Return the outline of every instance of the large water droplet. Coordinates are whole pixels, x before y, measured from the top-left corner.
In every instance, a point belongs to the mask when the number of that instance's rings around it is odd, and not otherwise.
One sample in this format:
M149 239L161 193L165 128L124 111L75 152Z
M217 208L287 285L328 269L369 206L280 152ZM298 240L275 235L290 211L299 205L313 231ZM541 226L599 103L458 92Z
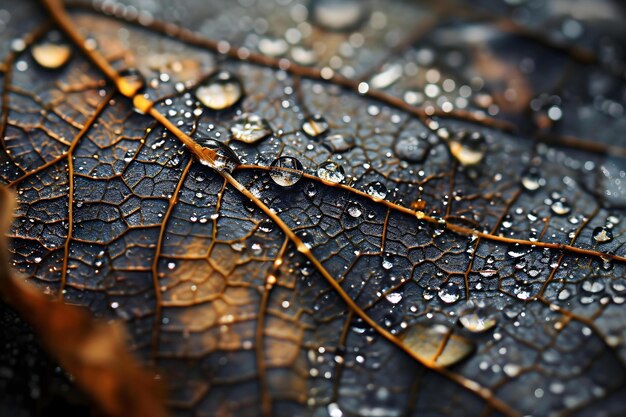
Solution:
M457 363L471 354L474 349L474 345L471 340L465 338L451 333L451 329L441 324L424 325L422 324L415 324L407 329L400 337L408 348L420 359L426 362L433 362L437 365L443 367L450 366Z
M355 140L353 136L346 135L340 134L336 134L332 135L329 135L323 138L321 142L323 146L324 146L332 152L335 153L340 153L345 152L351 149L355 146Z
M356 29L363 21L367 14L367 7L362 0L312 0L309 7L310 17L315 24L325 29L333 31L350 31Z
M315 115L305 119L305 120L302 124L302 130L310 137L314 138L324 134L328 131L329 127L328 123L324 117L320 115Z
M537 167L530 167L523 173L521 178L522 184L525 189L529 191L535 191L546 184L546 180L542 177L540 172Z
M394 143L394 151L397 157L408 162L422 162L426 157L429 151L430 145L425 137L410 136L408 137L401 137Z
M497 322L495 318L487 308L481 305L472 305L461 313L459 317L460 323L468 330L472 332L478 333L486 331L494 327Z
M45 69L58 69L68 62L72 54L72 50L69 44L52 42L44 42L34 45L31 50L31 53L35 62Z
M206 158L201 158L200 162L204 165L208 166L221 172L232 172L241 163L235 151L227 145L214 139L207 139L203 138L197 141L203 148L209 151Z
M327 161L319 166L317 171L318 177L326 181L334 183L340 183L345 179L345 174L344 170L342 166L336 163L331 161Z
M261 140L271 135L273 132L269 124L266 120L255 114L245 113L236 118L230 128L233 139L246 143L251 144Z
M438 295L441 300L448 304L451 304L459 300L460 296L461 296L461 292L458 285L452 282L448 282L442 286L442 288L438 291Z
M599 243L604 243L609 242L614 239L613 238L613 234L612 230L606 227L596 227L593 231L592 235L594 240Z
M286 187L294 185L302 178L303 172L303 167L298 159L288 156L283 156L274 160L271 165L270 176L275 183L281 186Z
M127 97L132 97L144 90L146 83L144 76L135 68L127 68L127 69L120 71L119 74L118 88L121 94Z
M241 99L244 93L241 81L232 73L225 71L220 71L211 75L201 84L195 90L195 97L206 107L213 110L221 110L226 109L234 105Z
M383 199L388 195L388 191L385 185L379 181L375 181L370 183L365 186L365 192L369 195L377 199Z
M449 147L452 154L463 166L471 166L480 163L484 157L487 149L487 144L484 136L478 132L462 132L457 138L453 139L449 142Z

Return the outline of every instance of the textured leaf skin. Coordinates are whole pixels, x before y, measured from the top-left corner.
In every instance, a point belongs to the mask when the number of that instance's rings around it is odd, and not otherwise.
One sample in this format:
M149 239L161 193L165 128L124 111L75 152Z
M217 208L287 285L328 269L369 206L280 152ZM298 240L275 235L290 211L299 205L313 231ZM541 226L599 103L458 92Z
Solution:
M618 105L625 97L622 54L626 38L617 18L623 11L616 2L600 2L595 15L583 20L586 37L561 40L550 22L565 19L558 8L546 6L520 26L507 17L526 10L486 4L490 15L477 5L395 2L371 3L370 18L361 28L363 46L344 53L351 33L327 32L311 23L302 45L327 44L314 65L335 67L332 79L298 63L279 71L280 62L264 55L254 28L244 17L265 18L268 34L279 37L296 24L298 5L283 7L267 0L252 9L235 2L188 2L164 11L107 7L74 4L70 16L117 71L135 66L148 80L146 93L157 110L191 138L208 137L229 142L245 165L232 174L260 201L274 210L339 286L339 291L257 203L242 195L219 174L199 163L177 137L148 115L140 115L87 55L75 49L69 62L55 72L38 66L29 51L0 49L3 58L2 181L17 191L20 205L11 232L13 266L46 292L90 309L97 316L125 321L138 357L161 370L159 376L169 385L172 414L184 416L329 415L433 415L621 415L624 411L626 343L624 319L626 215L624 116ZM445 369L419 362L402 340L407 327L445 325L451 335L475 346L471 355ZM198 106L192 87L217 69L230 71L241 79L246 95L233 109L217 112ZM251 145L230 140L229 128L239 111L257 114L270 122L275 135ZM332 133L355 137L355 147L335 154L300 129L304 118L322 113ZM465 166L454 157L448 136L463 131L479 132L486 139L486 153L477 166ZM282 155L297 156L309 174L287 190L271 181L266 166ZM11 15L31 17L12 20L2 40L42 28L47 15L37 3L18 2ZM469 301L486 304L497 325L477 335L458 323ZM435 98L411 106L406 91L427 92L427 84L438 85L449 99L468 104L446 115ZM358 83L399 63L406 70L392 85L360 95ZM429 143L426 157L408 161L398 157L397 142L422 134ZM329 160L340 163L347 177L343 188L315 179L317 165ZM382 203L358 192L377 180L389 190ZM540 172L543 184L532 191L522 182L530 165ZM612 240L599 244L593 231L611 224ZM210 40L225 40L248 49L224 50ZM150 27L137 27L133 10L153 12L139 20ZM446 302L445 288L458 289L458 301ZM556 103L563 116L552 120L548 109ZM424 60L424 48L434 51L432 61ZM432 221L416 219L416 210L427 214ZM482 34L477 40L469 36L472 27ZM472 87L467 96L459 86ZM419 63L416 75L409 65Z

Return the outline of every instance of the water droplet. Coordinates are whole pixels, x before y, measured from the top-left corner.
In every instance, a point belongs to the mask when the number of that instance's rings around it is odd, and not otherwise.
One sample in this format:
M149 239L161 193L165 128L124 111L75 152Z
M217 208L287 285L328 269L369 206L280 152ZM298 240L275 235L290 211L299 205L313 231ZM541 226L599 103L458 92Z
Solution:
M397 157L408 162L422 162L426 157L430 149L430 145L425 137L410 136L408 137L401 137L394 143L394 152Z
M195 97L206 107L213 110L221 110L229 108L238 102L244 94L243 87L239 79L232 73L225 71L220 71L211 75L201 84L195 90Z
M72 53L72 49L67 43L43 42L37 44L32 47L31 52L33 59L42 67L48 69L58 69L68 62Z
M583 282L582 285L582 289L587 292L592 294L596 294L601 292L604 290L605 286L603 280L600 278L591 278L593 279L588 279Z
M560 199L552 203L551 208L552 212L558 215L565 215L571 212L571 208L568 202L564 199Z
M441 300L448 304L451 304L459 300L460 296L461 296L461 292L458 285L452 282L448 282L438 291L438 295Z
M351 149L355 146L355 141L354 137L341 134L335 134L324 137L321 142L323 146L324 146L332 152L336 153L340 153L345 152Z
M455 139L450 141L449 145L450 151L455 158L464 166L471 166L480 163L484 157L487 149L487 144L484 136L478 132L463 132Z
M521 178L522 184L525 189L529 191L534 191L538 189L546 184L546 180L542 177L540 172L537 167L530 167L523 173Z
M596 227L593 231L592 235L594 240L599 243L604 243L609 242L613 239L613 235L612 230L606 227Z
M365 186L365 192L369 195L377 199L384 199L387 195L388 191L385 185L379 181L375 181L370 183Z
M118 89L120 93L127 97L132 97L141 92L146 87L146 82L144 77L137 69L133 68L128 68L119 72Z
M235 151L227 145L214 139L201 138L198 142L206 151L206 157L199 160L204 165L208 166L221 172L232 172L241 163Z
M331 161L327 161L319 166L317 172L318 177L326 181L333 183L340 183L344 180L345 176L344 170L342 166L336 163Z
M398 80L402 76L403 72L402 65L397 63L388 66L381 72L375 75L371 78L369 83L372 88L377 89L384 89L390 86Z
M324 134L328 131L329 127L328 123L324 117L320 115L316 115L307 118L302 124L302 130L309 136L313 138L317 137Z
M332 31L350 31L356 29L364 20L367 14L367 10L363 1L357 0L312 0L309 9L310 17L315 24L325 29Z
M402 296L400 293L392 292L394 293L390 293L385 296L386 300L393 304L396 304L401 301L403 297Z
M483 332L491 329L495 326L497 322L494 316L490 313L486 307L478 305L475 305L465 310L460 314L459 319L460 323L469 331L477 333Z
M474 345L471 340L465 338L451 333L451 329L441 324L424 325L422 324L414 324L407 329L400 337L408 348L420 359L426 362L433 362L437 365L443 367L450 366L459 362L471 354L474 349Z
M362 215L362 211L361 207L358 203L354 202L351 202L348 206L347 211L350 216L356 218L360 217Z
M274 160L271 165L272 169L270 171L270 176L275 183L281 186L286 187L292 186L298 182L302 178L303 172L303 167L298 159L288 156L283 156Z
M246 143L251 144L261 140L271 135L273 132L269 124L266 120L255 114L245 113L236 118L230 128L233 139Z
M276 56L280 56L285 54L289 47L287 41L281 38L275 38L265 37L260 39L258 45L259 49L263 54L276 57Z

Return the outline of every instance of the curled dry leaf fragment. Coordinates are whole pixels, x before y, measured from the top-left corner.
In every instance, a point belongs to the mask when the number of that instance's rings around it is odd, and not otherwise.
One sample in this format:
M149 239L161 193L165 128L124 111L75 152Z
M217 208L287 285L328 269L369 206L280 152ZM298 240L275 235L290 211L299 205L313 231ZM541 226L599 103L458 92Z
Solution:
M53 300L21 280L10 271L6 241L3 235L0 239L0 282L0 294L21 316L34 330L39 337L42 344L68 373L73 375L75 381L95 403L98 409L108 416L115 417L129 416L137 417L141 416L162 417L167 415L163 401L163 387L150 373L140 367L126 347L126 336L123 326L115 322L111 324L96 320L83 309ZM0 187L0 226L4 232L9 228L15 203L13 195L6 187Z

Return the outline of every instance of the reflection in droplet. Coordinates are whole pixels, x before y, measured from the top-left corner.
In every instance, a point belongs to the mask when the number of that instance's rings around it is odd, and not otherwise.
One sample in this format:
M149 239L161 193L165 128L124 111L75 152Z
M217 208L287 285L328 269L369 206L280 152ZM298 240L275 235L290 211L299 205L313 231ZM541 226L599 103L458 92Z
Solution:
M461 313L459 316L460 323L469 331L477 333L483 332L489 330L495 326L497 322L493 314L483 305L472 305Z
M294 185L302 178L303 172L303 167L299 160L293 157L287 156L283 156L274 160L271 165L270 176L275 183L281 186L286 187Z
M365 186L365 192L369 195L377 199L383 199L387 196L388 192L387 188L384 184L379 181L375 181L370 183Z
M309 11L311 19L318 26L331 31L348 31L356 29L362 23L366 16L367 12L367 8L365 2L361 0L312 0L309 7Z
M568 202L564 199L560 199L552 203L551 208L552 212L558 215L565 215L571 212L571 208Z
M458 285L452 282L448 282L442 286L442 288L438 291L438 295L441 300L448 304L451 304L459 300L461 293L460 289Z
M132 97L139 93L145 88L146 82L144 77L137 69L133 68L127 68L127 69L120 71L119 74L118 88L121 94L127 97Z
M232 172L241 163L236 153L228 145L213 139L203 139L205 138L198 140L198 142L206 151L206 157L201 158L200 162L204 165L208 166L221 172Z
M361 216L362 214L362 210L361 206L357 203L356 202L352 202L348 205L347 210L348 214L352 217L357 218Z
M450 141L449 144L450 151L455 158L464 166L470 166L475 165L481 162L485 155L487 148L485 137L480 132L462 132L457 138Z
M613 234L612 230L606 227L596 227L593 231L592 235L594 240L599 243L604 243L609 242L614 239L613 238Z
M346 135L340 134L336 134L332 135L329 135L323 138L321 142L327 149L334 153L340 153L345 152L351 149L355 146L355 140L353 136Z
M195 96L203 105L212 110L221 110L229 108L238 102L244 94L242 85L239 79L232 73L225 71L220 71L211 75L201 84L195 90Z
M235 119L233 123L230 127L230 131L234 140L246 143L251 144L270 136L273 132L269 124L266 120L255 114L244 113Z
M318 177L326 181L334 183L340 183L344 180L345 176L344 170L342 166L336 163L331 161L327 161L319 166L317 172Z
M397 157L408 162L422 162L426 157L429 151L430 145L425 137L410 136L408 137L401 137L394 143L394 151Z
M68 62L72 52L71 48L68 44L62 43L44 42L34 45L31 50L31 53L35 62L44 68L49 69L56 69L61 67Z
M537 167L530 167L523 173L521 178L522 184L525 189L529 191L534 191L538 189L546 184L546 180L542 177L540 172Z
M317 137L324 134L328 131L329 127L328 123L324 117L320 115L315 115L310 117L306 118L302 125L302 130L309 136L313 138Z
M471 340L465 338L451 333L451 329L441 324L423 325L425 324L414 324L407 329L400 337L405 345L420 359L426 362L432 362L439 366L446 367L457 363L471 354L474 349L474 345Z

